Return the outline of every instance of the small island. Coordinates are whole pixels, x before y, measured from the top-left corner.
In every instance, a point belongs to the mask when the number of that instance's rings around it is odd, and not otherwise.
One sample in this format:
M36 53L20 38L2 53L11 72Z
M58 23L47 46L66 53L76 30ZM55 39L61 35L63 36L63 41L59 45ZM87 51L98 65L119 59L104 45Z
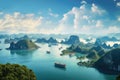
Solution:
M69 39L64 41L61 41L62 44L72 44L79 43L80 42L79 37L75 35L71 35Z
M38 43L46 43L53 44L57 44L59 42L57 40L52 37L51 37L47 40L44 38L40 38L35 41Z
M65 50L63 50L61 56L65 55L69 55L74 53L75 54L76 52L82 54L86 54L82 56L77 56L77 59L81 60L77 63L79 66L93 67L99 70L100 72L108 74L119 74L120 72L120 61L119 63L120 59L120 48L118 47L119 48L114 48L114 47L111 49L107 49L107 50L103 47L99 45L89 44L84 44L81 43L77 44L73 44Z
M25 39L23 40L19 40L19 41L15 43L16 42L11 42L10 45L11 46L7 49L14 50L31 50L39 48L34 42L31 41L33 40Z
M25 65L21 66L17 64L12 64L8 63L6 64L0 64L0 80L36 80L36 77L33 71L29 69L25 66L23 66Z

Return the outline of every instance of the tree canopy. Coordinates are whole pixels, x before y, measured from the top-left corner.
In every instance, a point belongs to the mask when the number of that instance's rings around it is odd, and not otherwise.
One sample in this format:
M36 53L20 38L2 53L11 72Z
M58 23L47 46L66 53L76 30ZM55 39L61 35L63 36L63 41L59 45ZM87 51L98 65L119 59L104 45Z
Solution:
M0 64L0 80L36 80L35 74L34 74L32 70L28 69L27 67L23 65L24 66L21 66L17 64L12 64L9 63L5 64Z

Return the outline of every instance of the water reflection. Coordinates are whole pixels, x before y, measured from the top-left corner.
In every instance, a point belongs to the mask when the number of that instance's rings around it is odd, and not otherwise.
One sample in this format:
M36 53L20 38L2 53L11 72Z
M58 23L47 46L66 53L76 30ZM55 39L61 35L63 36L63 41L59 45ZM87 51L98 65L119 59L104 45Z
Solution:
M25 56L31 55L32 57L32 55L37 49L33 50L10 50L11 55L18 54L16 55Z
M55 66L54 65L55 68L61 70L66 71L68 69L64 68L59 68Z

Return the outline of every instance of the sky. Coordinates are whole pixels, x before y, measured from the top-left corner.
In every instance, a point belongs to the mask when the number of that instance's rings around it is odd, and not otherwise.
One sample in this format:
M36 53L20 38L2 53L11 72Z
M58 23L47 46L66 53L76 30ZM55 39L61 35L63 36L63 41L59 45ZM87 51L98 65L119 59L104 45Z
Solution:
M0 0L0 33L6 33L10 34L19 33L33 33L52 34L99 34L97 35L103 34L103 35L111 33L120 33L120 0Z

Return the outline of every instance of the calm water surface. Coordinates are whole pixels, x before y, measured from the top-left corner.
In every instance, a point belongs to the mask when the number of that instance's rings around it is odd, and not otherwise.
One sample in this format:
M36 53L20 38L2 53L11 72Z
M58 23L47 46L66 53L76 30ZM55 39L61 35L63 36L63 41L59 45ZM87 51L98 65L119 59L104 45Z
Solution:
M73 57L67 56L60 56L61 50L58 48L62 46L64 50L67 46L66 45L62 45L60 44L56 46L48 47L48 44L38 44L41 48L38 49L33 51L12 51L6 50L4 49L9 47L9 44L4 44L2 39L1 41L3 42L0 45L0 49L3 49L0 52L0 63L17 63L22 65L26 65L26 66L34 71L37 77L37 80L115 80L115 76L113 75L106 75L101 73L95 69L93 68L89 68L81 66L79 66L75 63L79 62L79 59L78 61L74 55ZM59 62L64 63L67 65L66 68L66 70L53 67L55 62ZM46 51L49 51L47 50L51 51L51 54L46 54Z

